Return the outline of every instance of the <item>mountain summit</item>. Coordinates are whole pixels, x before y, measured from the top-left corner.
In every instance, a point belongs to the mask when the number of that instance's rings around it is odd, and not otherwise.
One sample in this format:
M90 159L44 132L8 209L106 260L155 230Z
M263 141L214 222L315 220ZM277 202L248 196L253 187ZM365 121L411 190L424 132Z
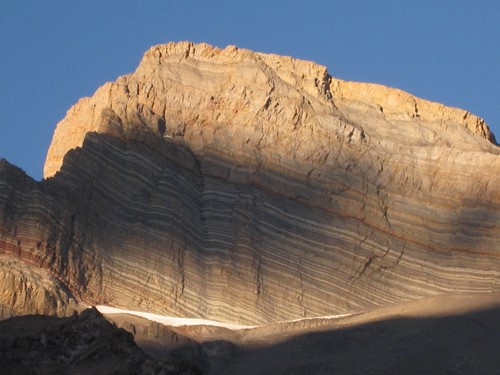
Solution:
M205 44L182 42L156 46L146 52L136 72L120 77L116 82L104 84L91 98L81 99L58 125L45 164L44 177L49 177L58 171L68 150L82 145L86 133L94 131L128 139L136 133L154 133L164 136L182 136L192 149L213 144L214 139L232 142L222 145L227 148L240 138L245 138L244 147L253 151L258 144L259 150L270 148L289 154L293 153L308 154L321 151L318 139L331 142L340 133L348 139L369 136L373 144L388 143L405 146L448 146L470 151L477 150L498 153L498 149L477 140L476 134L494 144L494 136L483 120L466 111L448 107L414 97L402 91L378 85L343 81L330 76L326 68L311 62L281 56L258 53L232 46L221 49ZM226 130L215 138L208 134L222 127Z

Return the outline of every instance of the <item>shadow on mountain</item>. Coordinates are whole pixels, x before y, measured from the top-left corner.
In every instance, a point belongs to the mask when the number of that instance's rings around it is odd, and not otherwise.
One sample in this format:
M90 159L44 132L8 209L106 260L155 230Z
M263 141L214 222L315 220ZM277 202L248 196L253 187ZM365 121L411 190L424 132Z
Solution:
M157 360L148 356L135 344L133 335L125 330L118 328L107 320L93 307L69 318L59 318L40 316L27 316L11 318L0 323L0 374L5 375L42 375L69 374L73 375L86 374L168 374L199 375L203 372L195 363L173 357Z
M231 159L231 155L216 156L205 149L202 162L181 140L156 138L124 141L111 135L88 133L82 147L67 152L61 171L38 184L12 167L0 167L0 203L5 208L0 212L1 238L6 244L0 250L47 269L68 287L68 293L91 304L120 304L131 309L165 311L181 316L197 311L204 317L254 324L301 317L349 312L402 299L417 298L450 290L450 281L454 290L492 290L495 286L495 277L500 260L495 254L479 257L472 253L453 251L461 241L455 233L423 228L430 236L421 240L403 232L412 223L395 230L390 224L389 193L376 183L374 167L354 158L332 166L329 177L309 178L302 174L303 165L295 166L299 171L292 176L287 174L294 166L245 164ZM494 212L478 208L473 215L488 215L490 222L499 216ZM472 248L485 240L485 236L467 240ZM442 254L432 249L437 243L443 248ZM464 216L460 222L469 223L475 220ZM233 305L238 306L240 313L235 317Z
M500 344L500 309L496 308L456 316L411 318L396 317L374 322L333 329L317 327L306 333L297 334L287 332L294 337L275 344L248 345L228 343L225 339L199 343L192 341L179 345L165 344L171 348L161 354L158 347L136 347L132 334L111 324L96 309L89 309L70 318L59 318L35 316L15 317L0 323L0 374L85 374L89 373L110 374L221 374L241 375L260 374L286 375L374 374L498 374L500 366L498 351ZM274 329L272 334L263 335L261 341L267 338L272 342L284 332ZM146 355L144 351L158 350L152 356ZM269 327L263 327L261 333Z
M500 374L500 356L498 350L500 346L500 309L492 309L458 316L414 318L397 318L340 329L304 334L280 343L247 350L242 356L228 363L220 364L212 369L211 374L249 375L254 374L321 375L336 374Z
M107 294L106 285L113 285L117 290L124 285L135 292L121 303L132 307L140 297L146 300L145 306L158 302L159 307L175 300L178 315L182 313L183 293L187 288L207 312L212 301L204 300L203 288L217 284L221 289L220 297L231 301L226 310L246 303L256 309L241 319L277 320L280 306L288 302L290 315L323 313L341 304L357 304L381 293L384 298L413 285L390 278L395 266L405 275L403 250L411 252L415 262L422 262L422 268L412 275L413 280L426 283L430 295L451 280L461 289L474 290L472 282L488 286L492 282L468 273L472 269L495 271L498 267L495 255L478 257L465 252L453 253L454 244L461 242L460 234L449 234L450 253L438 259L416 259L426 246L397 238L384 220L384 199L364 208L372 215L365 220L344 216L334 201L344 193L354 204L360 204L344 178L354 186L366 186L366 193L374 193L378 188L364 175L339 174L337 196L325 197L324 186L313 186L276 171L238 171L234 161L208 159L203 166L188 147L164 143L161 152L136 141L124 142L112 136L89 133L82 148L68 152L62 170L50 179L37 184L12 168L3 167L0 195L4 208L0 222L6 237L12 233L12 248L2 248L2 252L12 253L48 269L66 283L74 295L103 302L115 296ZM500 310L494 309L458 316L413 319L399 318L328 331L306 333L283 342L258 348L236 347L223 341L211 343L182 345L169 352L166 366L181 366L174 370L196 373L209 368L212 374L289 374L422 373L485 374L496 373L500 367ZM16 373L60 373L94 371L105 374L108 368L123 369L123 374L161 365L138 349L127 332L103 334L108 328L84 324L82 331L97 334L80 336L71 328L76 320L60 329L1 340L0 373L7 374L13 367ZM479 221L494 225L498 216L494 211L477 207L463 207L457 224L464 225L466 245L472 248L486 244ZM132 259L142 258L161 280L157 291L145 273L129 280L124 277L138 271L135 263L128 269L117 268L116 263L126 250ZM437 278L433 267L424 267L426 261L457 272L449 279ZM335 288L323 288L312 276L321 267L322 282ZM246 283L248 293L234 292L229 286ZM277 259L286 259L289 265L277 274ZM221 177L221 169L236 173L230 178ZM349 253L351 266L339 267ZM204 280L199 294L194 280ZM283 293L273 293L281 284ZM334 199L326 209L322 203ZM318 306L316 300L331 304ZM274 279L273 292L268 289ZM357 166L359 172L368 166Z

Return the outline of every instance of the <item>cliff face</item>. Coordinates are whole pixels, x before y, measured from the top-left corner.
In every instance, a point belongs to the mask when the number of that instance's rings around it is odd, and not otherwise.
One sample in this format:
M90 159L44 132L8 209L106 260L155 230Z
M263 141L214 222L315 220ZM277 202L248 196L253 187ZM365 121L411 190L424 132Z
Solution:
M135 72L99 88L93 97L81 99L58 125L46 159L43 182L35 182L6 162L0 163L0 252L40 267L68 288L68 295L88 303L104 303L138 310L252 323L355 311L371 306L451 291L488 291L500 289L500 152L488 127L482 120L465 111L422 100L400 91L377 85L341 81L331 77L325 68L314 63L227 47L224 51L204 44L174 43L150 48Z

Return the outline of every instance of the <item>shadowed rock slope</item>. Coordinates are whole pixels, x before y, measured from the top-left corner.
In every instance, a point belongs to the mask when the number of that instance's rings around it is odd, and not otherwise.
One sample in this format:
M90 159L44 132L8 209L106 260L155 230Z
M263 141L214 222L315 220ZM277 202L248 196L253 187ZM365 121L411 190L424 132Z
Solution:
M79 315L75 315L70 318L60 318L37 316L16 317L0 322L0 372L4 375L22 375L69 374L74 375L85 374L127 374L146 375L153 374L176 375L200 375L204 373L197 361L178 358L171 356L160 360L149 358L134 342L133 335L109 322L95 308L85 310Z
M147 51L136 71L98 89L92 97L79 100L57 126L48 153L42 182L36 182L5 161L0 162L0 252L34 266L64 288L57 300L60 306L80 301L166 314L257 324L293 318L351 312L372 306L449 292L500 291L500 150L484 121L466 111L445 107L381 85L347 82L331 77L325 67L305 61L230 47L224 49L184 42L157 46ZM12 296L4 293L0 302L13 314L33 312L30 304L12 303Z

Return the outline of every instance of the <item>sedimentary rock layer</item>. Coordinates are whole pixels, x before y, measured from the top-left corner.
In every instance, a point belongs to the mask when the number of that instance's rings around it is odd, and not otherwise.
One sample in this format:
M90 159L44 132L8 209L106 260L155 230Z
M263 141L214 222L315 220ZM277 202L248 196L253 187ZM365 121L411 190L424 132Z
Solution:
M138 310L255 324L300 317L350 312L372 306L450 291L488 291L500 289L500 150L484 121L463 110L444 107L383 86L340 81L330 76L324 67L308 62L229 47L223 50L202 44L175 43L150 48L135 72L103 86L90 98L81 99L57 126L45 166L45 181L35 182L4 161L0 166L1 251L40 266L66 285L75 298L91 303L104 303Z

